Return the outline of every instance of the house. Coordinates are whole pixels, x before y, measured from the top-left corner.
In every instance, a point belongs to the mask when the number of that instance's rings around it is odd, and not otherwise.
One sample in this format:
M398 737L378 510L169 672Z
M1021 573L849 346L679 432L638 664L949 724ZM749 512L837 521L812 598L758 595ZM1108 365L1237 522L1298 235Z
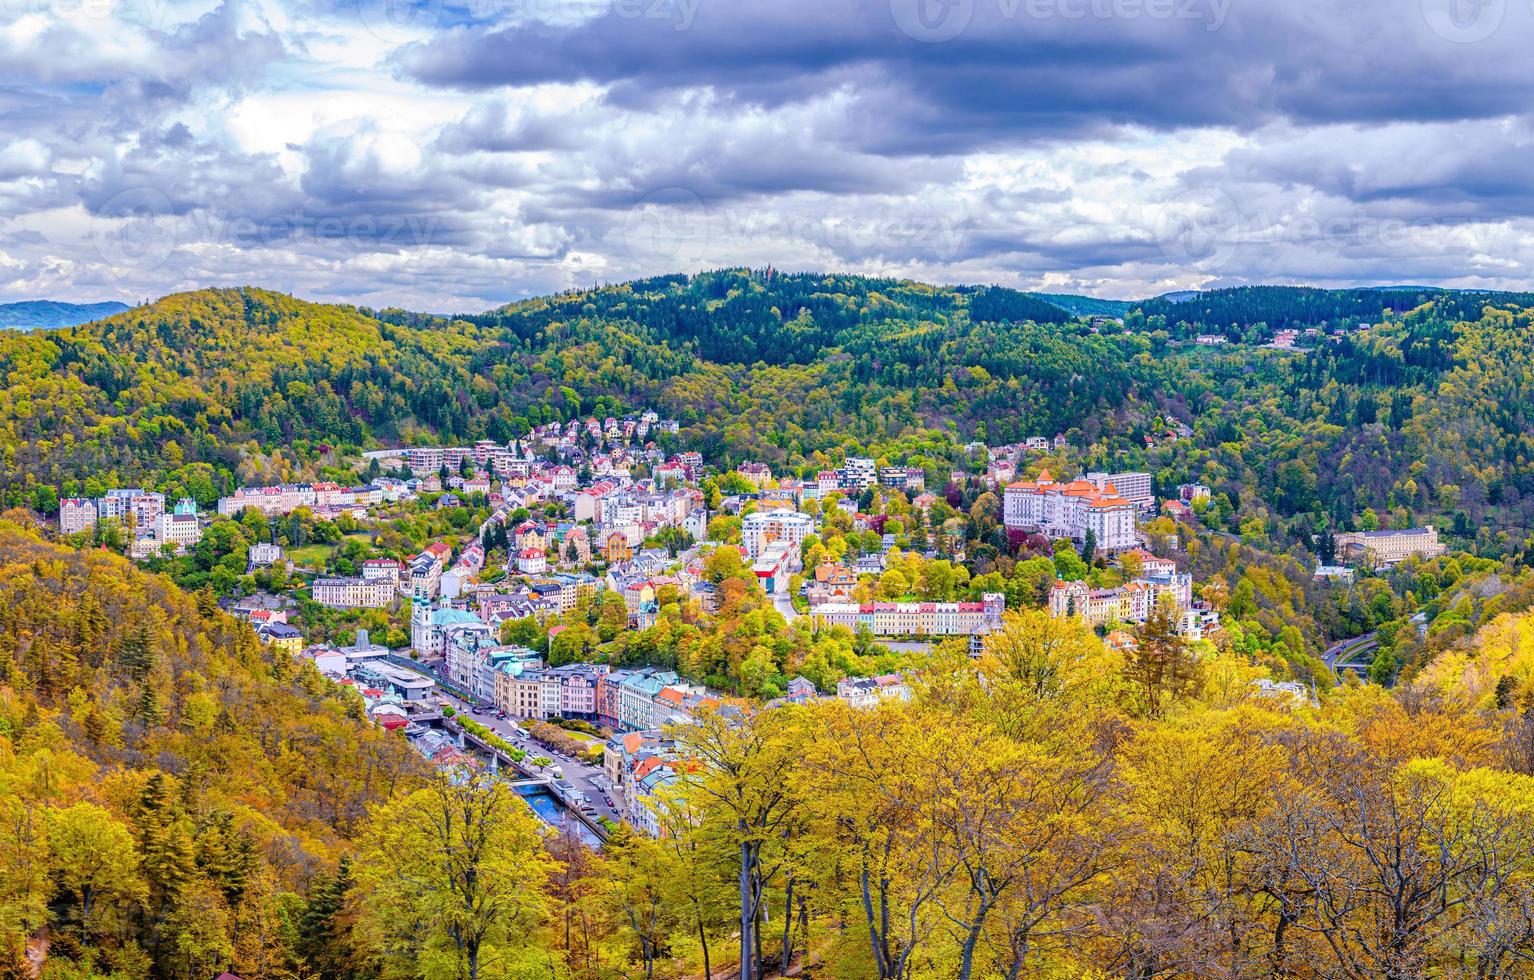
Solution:
M812 606L828 601L851 597L858 584L857 576L852 570L843 565L827 562L820 565L815 569L813 581L806 586L806 596Z
M285 651L291 655L296 656L301 652L303 644L303 636L297 629L285 623L277 622L265 624L257 628L257 633L261 640L277 649Z
M248 553L247 562L247 574L261 568L271 567L282 561L284 557L283 549L275 544L262 542L251 546Z
M546 553L542 547L526 547L517 554L516 564L518 572L528 575L542 574L547 571L547 564Z
M603 556L610 563L617 563L630 560L633 556L633 546L624 532L615 530L608 534L603 543Z
M803 703L818 698L818 692L813 682L801 676L797 676L788 682L786 689L785 700L794 703Z
M844 678L837 683L837 698L857 708L872 708L885 698L904 700L908 699L910 693L901 675L897 673L870 678Z
M767 464L756 462L742 463L736 470L759 490L765 489L771 484L773 477L772 472Z
M1187 522L1193 518L1193 510L1189 505L1181 500L1167 500L1161 504L1161 510L1164 515L1180 522Z

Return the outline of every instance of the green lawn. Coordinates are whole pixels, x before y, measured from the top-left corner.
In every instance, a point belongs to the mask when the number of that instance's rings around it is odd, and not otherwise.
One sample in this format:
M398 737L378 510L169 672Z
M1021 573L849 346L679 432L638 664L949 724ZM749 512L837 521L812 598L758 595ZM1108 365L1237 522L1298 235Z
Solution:
M287 556L294 564L314 568L321 568L335 546L328 544L312 544L296 548L290 548L286 550Z
M285 551L289 559L297 565L317 569L321 569L334 548L339 545L323 543L314 543L295 548L289 548ZM371 547L373 536L371 532L358 531L347 535L346 539L357 540Z

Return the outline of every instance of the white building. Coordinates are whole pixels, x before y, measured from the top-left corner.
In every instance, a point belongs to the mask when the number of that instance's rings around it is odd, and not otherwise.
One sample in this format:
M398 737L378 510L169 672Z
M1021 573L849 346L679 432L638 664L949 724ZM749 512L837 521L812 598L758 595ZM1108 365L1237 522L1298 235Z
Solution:
M1081 545L1090 530L1100 551L1115 551L1136 547L1137 509L1134 503L1119 494L1113 482L1100 487L1085 479L1063 484L1056 483L1046 469L1037 480L1009 484L1004 492L1003 511L1004 524L1007 528L1038 532L1052 538L1068 538Z
M68 535L87 530L96 524L98 515L96 503L92 498L61 498L60 503L60 534Z
M1116 489L1118 494L1143 509L1154 507L1155 499L1151 474L1147 472L1124 472L1112 474L1097 472L1087 473L1086 479L1100 490L1104 490L1110 485Z
M877 483L877 465L873 459L861 457L848 457L840 471L840 481L843 486L854 488L860 492L869 488Z
M370 580L359 577L327 577L315 579L312 588L312 597L317 604L337 608L380 608L388 606L394 600L396 589L393 583L382 580Z
M742 541L749 559L755 561L772 543L779 542L786 544L791 555L791 560L796 559L803 541L814 529L813 519L806 514L784 508L749 514L742 520Z

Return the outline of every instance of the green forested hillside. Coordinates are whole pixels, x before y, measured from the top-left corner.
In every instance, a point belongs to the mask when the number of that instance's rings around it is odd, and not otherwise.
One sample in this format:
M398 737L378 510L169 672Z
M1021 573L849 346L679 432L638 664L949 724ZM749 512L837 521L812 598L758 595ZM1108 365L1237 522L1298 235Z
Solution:
M1243 286L1159 297L1131 304L1147 318L1162 317L1166 325L1239 337L1243 328L1264 325L1272 330L1349 322L1378 323L1388 312L1403 313L1432 301L1443 316L1459 319L1475 319L1484 305L1527 307L1534 304L1534 294L1448 290L1423 287L1390 287L1331 290L1296 286Z
M47 545L14 520L15 513L0 518L0 938L0 969L15 971L17 935L53 935L49 969L73 968L49 976L210 977L231 966L249 976L289 976L293 936L315 873L332 865L362 830L369 806L417 783L422 774L419 757L362 716L362 699L258 640L248 625L218 611L209 593L193 596L111 554Z
M719 465L762 458L779 470L811 470L850 451L946 467L965 464L957 446L976 438L995 444L1064 432L1085 466L1155 468L1165 484L1199 479L1225 495L1216 522L1237 534L1260 527L1281 548L1305 540L1316 523L1356 527L1371 509L1380 523L1436 520L1468 542L1503 551L1520 549L1534 519L1528 387L1530 314L1474 305L1471 294L1444 294L1309 353L1186 345L1134 314L1128 329L1094 329L1037 300L1009 290L936 287L901 281L728 270L691 277L667 277L530 301L479 316L455 319L317 305L252 288L182 294L95 324L58 331L0 336L5 398L0 403L0 481L10 502L49 511L57 495L141 481L192 494L207 503L234 483L308 472L336 458L329 448L516 437L537 423L652 408L682 421L679 443L704 450ZM1241 291L1242 305L1272 323L1294 318L1321 292ZM1192 426L1191 440L1164 437L1175 422ZM1385 290L1350 291L1393 304Z

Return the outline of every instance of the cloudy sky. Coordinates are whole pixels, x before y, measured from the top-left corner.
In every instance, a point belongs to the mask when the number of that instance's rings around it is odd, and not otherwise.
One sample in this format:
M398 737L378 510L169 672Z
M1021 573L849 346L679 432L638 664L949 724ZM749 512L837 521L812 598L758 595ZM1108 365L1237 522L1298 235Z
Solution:
M1534 0L0 0L0 299L139 300L197 286L259 284L318 299L447 311L479 310L515 298L644 275L741 264L872 273L1122 297L1241 282L1406 283L1532 288L1534 255Z

